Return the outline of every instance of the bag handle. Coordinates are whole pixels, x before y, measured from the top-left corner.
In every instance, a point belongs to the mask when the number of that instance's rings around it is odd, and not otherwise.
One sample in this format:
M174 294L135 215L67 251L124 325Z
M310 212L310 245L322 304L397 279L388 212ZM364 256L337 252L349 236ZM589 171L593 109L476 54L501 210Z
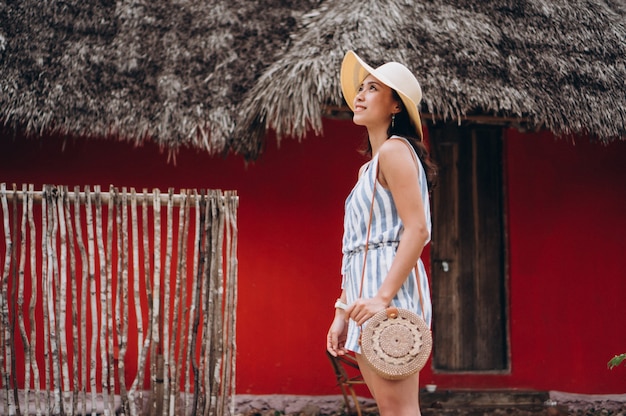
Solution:
M366 238L364 253L364 257L359 294L359 298L361 298L363 290L365 273L367 261L367 257L371 228L376 191L378 179L377 180L378 170L378 162L376 165L376 171L374 177L374 181L372 193L372 198L370 206L370 215L369 217ZM422 288L419 279L417 264L413 267L415 274L417 288L418 286L419 299L422 311L422 315L424 320L426 319ZM411 154L417 166L419 175L419 166L416 161L414 152L410 148Z

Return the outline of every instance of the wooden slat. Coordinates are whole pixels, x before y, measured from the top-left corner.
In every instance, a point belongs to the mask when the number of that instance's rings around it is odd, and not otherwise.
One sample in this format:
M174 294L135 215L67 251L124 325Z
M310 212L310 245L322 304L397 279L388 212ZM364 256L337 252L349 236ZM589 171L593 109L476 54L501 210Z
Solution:
M437 162L439 167L438 183L432 195L433 213L433 232L431 254L432 261L433 329L435 350L432 358L436 369L458 368L461 364L462 347L457 329L461 327L460 316L457 311L461 308L458 285L460 269L458 260L459 256L459 225L458 172L459 150L458 142L454 133L442 129L432 130L431 137L432 142L436 144L433 148L433 156ZM455 330L445 330L449 327Z

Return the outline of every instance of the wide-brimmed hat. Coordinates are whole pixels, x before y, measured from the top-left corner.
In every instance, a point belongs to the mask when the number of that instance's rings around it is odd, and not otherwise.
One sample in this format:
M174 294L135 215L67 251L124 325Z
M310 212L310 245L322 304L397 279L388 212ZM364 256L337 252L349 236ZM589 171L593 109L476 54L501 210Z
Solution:
M408 112L411 121L414 125L421 138L422 138L422 126L418 106L422 97L422 92L418 81L409 69L405 66L397 62L389 62L380 66L375 69L366 63L353 51L348 51L343 59L340 78L343 95L349 107L354 111L354 100L358 92L359 87L368 74L370 74L397 92Z

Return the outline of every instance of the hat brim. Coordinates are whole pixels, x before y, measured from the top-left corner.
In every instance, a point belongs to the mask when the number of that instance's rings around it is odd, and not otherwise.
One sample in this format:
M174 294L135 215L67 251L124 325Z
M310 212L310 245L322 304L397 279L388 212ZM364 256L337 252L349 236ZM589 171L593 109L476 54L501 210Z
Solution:
M348 51L345 56L342 63L340 77L341 86L343 95L346 102L352 111L354 111L354 100L358 92L359 87L367 76L371 74L381 82L397 92L409 114L410 119L421 139L423 139L422 125L421 119L417 105L411 98L403 93L399 87L395 85L393 81L366 63L353 51Z

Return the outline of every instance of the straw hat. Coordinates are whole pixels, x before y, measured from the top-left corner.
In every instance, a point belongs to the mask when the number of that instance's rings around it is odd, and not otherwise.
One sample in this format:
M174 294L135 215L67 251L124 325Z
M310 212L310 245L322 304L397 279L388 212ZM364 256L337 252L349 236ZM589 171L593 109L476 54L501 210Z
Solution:
M349 107L354 111L354 99L358 92L359 87L368 74L372 75L384 84L388 86L397 92L409 114L410 118L421 138L422 138L422 126L418 108L420 102L422 97L422 92L418 81L408 68L401 64L396 62L388 62L374 69L366 63L352 51L348 51L343 59L340 78L343 95Z

